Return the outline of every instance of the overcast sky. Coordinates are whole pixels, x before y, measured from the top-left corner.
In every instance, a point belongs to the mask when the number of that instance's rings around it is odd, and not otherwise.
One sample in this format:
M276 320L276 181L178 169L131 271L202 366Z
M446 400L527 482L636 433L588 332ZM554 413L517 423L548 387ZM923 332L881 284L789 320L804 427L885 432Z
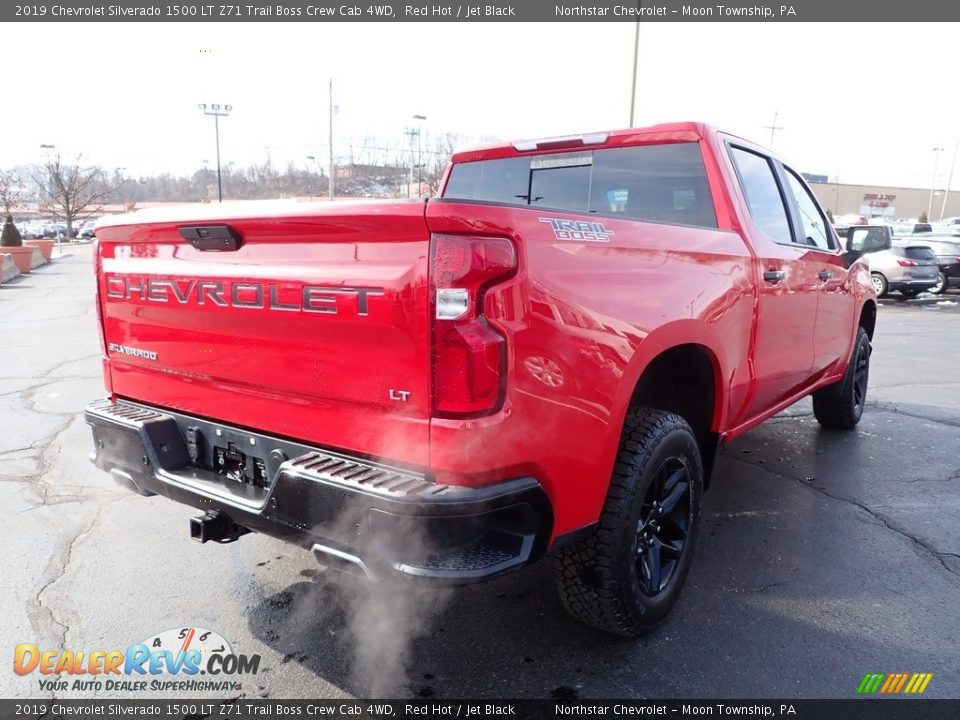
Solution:
M9 74L0 144L0 167L36 162L44 156L40 144L54 144L64 157L82 153L87 163L125 168L128 175L163 172L190 173L215 159L212 119L201 115L198 102L232 104L233 112L220 124L223 162L265 162L268 152L274 165L326 154L328 78L335 79L335 153L343 158L368 135L399 147L415 113L425 115L424 132L513 139L628 127L633 23L472 24L301 23L255 24L61 23L7 25L0 47L17 71ZM960 95L957 91L956 25L895 24L649 23L641 26L636 125L690 119L713 123L766 145L775 111L779 117L774 149L804 171L840 177L841 181L930 187L935 147L944 147L937 176L946 179L960 132ZM960 167L951 186L960 187Z

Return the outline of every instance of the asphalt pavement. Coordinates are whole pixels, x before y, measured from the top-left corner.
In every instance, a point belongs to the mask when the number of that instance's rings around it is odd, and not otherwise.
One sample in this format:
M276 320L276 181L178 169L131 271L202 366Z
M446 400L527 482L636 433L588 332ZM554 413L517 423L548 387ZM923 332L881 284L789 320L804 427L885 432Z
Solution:
M703 532L685 594L667 623L644 639L628 641L602 635L570 619L559 605L548 562L484 585L442 592L382 590L345 581L319 566L308 552L263 536L249 535L230 545L198 544L189 538L188 519L198 512L158 497L144 498L122 490L87 460L92 441L81 410L90 399L103 396L89 245L69 245L54 263L0 287L0 577L0 652L9 654L0 674L0 697L50 697L38 684L38 674L19 676L10 671L14 644L81 651L120 649L169 628L198 627L217 630L237 652L262 656L258 674L241 677L245 697L628 698L851 698L865 673L933 672L926 697L960 697L960 331L960 294L928 301L884 302L879 313L866 414L855 433L821 432L806 400L723 449L706 501ZM139 697L128 693L67 691L58 697Z

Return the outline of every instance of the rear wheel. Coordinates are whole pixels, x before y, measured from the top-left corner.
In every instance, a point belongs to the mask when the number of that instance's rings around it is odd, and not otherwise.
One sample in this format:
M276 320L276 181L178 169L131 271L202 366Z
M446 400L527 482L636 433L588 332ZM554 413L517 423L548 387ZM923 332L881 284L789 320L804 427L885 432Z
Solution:
M933 294L942 294L947 288L947 279L944 272L940 271L938 275L937 284L933 287L927 291Z
M554 559L559 592L565 608L580 621L614 634L634 638L663 621L678 599L690 567L699 527L703 480L703 471L698 443L687 421L675 414L642 408L631 410L626 421L615 468L597 531L591 536L557 552Z
M817 391L813 395L813 408L816 419L824 427L836 429L852 429L859 422L864 408L868 384L870 355L872 351L869 338L863 327L859 327L852 355L846 371L840 382Z
M874 290L879 298L886 296L888 289L888 284L886 279L881 273L871 273L871 282Z

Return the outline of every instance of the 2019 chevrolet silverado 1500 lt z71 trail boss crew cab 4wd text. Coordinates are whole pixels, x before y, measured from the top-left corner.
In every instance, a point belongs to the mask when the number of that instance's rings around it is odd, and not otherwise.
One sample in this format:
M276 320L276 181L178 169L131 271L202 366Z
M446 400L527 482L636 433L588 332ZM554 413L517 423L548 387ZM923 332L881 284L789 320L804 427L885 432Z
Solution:
M552 553L562 601L576 617L616 634L635 635L666 617L687 576L699 528L701 500L718 447L808 394L821 425L849 430L863 413L877 305L866 264L845 252L797 171L753 144L700 124L685 123L483 148L454 154L437 198L425 201L183 207L100 220L96 267L107 397L85 411L95 439L94 463L143 494L159 494L206 511L190 523L195 539L227 542L252 529L310 547L319 560L377 577L401 576L458 583L491 578Z

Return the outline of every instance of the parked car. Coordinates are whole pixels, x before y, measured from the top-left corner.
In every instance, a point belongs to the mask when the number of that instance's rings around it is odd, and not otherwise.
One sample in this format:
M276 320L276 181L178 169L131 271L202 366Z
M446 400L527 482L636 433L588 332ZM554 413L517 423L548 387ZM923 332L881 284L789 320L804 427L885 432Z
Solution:
M833 223L834 229L840 237L844 236L848 228L854 226L860 226L868 224L867 218L863 216L854 214L849 214L845 215L839 215L834 218Z
M937 284L928 291L940 295L952 286L960 286L960 237L949 234L939 235L923 235L922 240L924 245L930 247L936 257L940 271ZM894 241L895 245L899 244L895 237Z
M94 219L88 219L81 224L78 228L76 236L79 239L94 239L94 227L96 220Z
M848 230L846 247L848 254L856 256L865 255L870 267L871 281L878 297L883 297L893 290L907 298L915 297L921 292L930 290L938 285L940 270L936 255L930 247L914 242L895 244L890 227L885 225L856 226Z
M895 236L908 236L926 233L931 233L933 229L932 225L928 222L925 223L917 222L915 223L894 223L892 227Z

